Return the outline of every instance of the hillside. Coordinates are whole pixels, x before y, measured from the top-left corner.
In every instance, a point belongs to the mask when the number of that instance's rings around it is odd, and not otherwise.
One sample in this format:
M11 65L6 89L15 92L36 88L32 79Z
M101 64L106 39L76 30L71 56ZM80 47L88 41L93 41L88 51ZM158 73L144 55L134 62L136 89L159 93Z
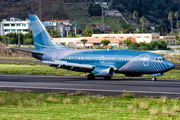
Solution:
M61 20L68 19L75 21L78 21L81 26L86 26L86 23L90 23L85 14L87 11L88 4L85 2L76 2L78 3L73 2L73 0L70 2L67 0L42 0L41 9L41 20L53 19L57 19ZM16 17L22 19L27 19L29 13L33 14L37 14L39 17L39 0L1 0L0 3L1 14L0 15L0 20L4 19L8 19L11 17Z
M111 1L113 5L109 8L112 9L118 9L123 15L132 25L135 24L135 20L133 19L132 14L135 10L138 11L139 15L138 14L138 19L143 16L147 18L150 23L155 24L165 24L169 26L169 22L167 18L169 12L171 11L175 12L176 11L180 11L179 7L180 5L180 1L178 0L103 0L106 1ZM84 27L82 28L89 27L93 27L95 28L88 17L87 18L87 13L89 4L92 0L41 0L42 1L41 8L41 20L54 19L68 19L79 22L79 26ZM40 11L39 10L39 2L40 0L1 0L0 3L1 14L0 15L0 20L4 19L8 19L11 17L15 17L23 19L27 19L29 13L35 14L39 15ZM174 21L174 26L175 24L175 19ZM111 21L110 18L109 21Z
M14 50L7 48L8 46L0 42L0 57L25 57L30 58L31 56L31 54L29 53L24 52L20 51Z

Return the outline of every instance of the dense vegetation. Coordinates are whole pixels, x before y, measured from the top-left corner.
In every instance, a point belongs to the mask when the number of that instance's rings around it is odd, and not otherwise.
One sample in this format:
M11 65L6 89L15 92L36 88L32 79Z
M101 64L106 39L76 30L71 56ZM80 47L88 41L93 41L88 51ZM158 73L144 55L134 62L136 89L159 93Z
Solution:
M171 48L167 48L167 43L163 40L152 41L149 43L143 42L137 43L133 43L129 40L125 40L124 42L128 47L129 50L166 50Z
M15 33L10 33L6 35L0 35L0 42L4 43L5 44L13 44L20 45L18 44L23 45L32 45L34 42L33 37L31 29L27 34L25 34L19 33L21 34ZM61 37L58 32L57 30L51 29L47 29L48 33L52 36L51 37L55 38L56 37Z
M125 8L132 13L136 10L139 14L139 16L146 16L151 15L155 17L156 18L167 18L167 16L170 11L174 11L174 12L179 10L179 8L180 2L173 0L127 0L129 1L125 0L113 0L114 3L113 4L114 6L119 5L116 3L122 3ZM121 11L126 10L124 9L122 9L122 7L118 7L118 9Z

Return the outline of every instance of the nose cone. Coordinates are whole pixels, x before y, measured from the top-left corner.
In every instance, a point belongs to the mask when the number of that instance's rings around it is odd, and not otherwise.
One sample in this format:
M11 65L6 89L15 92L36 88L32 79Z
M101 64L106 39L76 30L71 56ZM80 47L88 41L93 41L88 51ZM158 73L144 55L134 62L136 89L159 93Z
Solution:
M171 69L172 69L176 66L174 64L170 62L171 64Z
M172 63L173 62L167 61L168 65L167 63L168 70L167 71L172 69L176 66Z

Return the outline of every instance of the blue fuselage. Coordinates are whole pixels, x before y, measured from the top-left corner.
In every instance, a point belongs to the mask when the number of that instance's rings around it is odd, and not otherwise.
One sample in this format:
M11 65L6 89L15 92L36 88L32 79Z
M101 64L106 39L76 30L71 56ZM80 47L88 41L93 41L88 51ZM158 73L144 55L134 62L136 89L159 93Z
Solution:
M161 73L161 74L173 68L174 68L174 64L167 60L162 56L161 55L149 52L140 51L136 51L116 50L77 50L67 49L55 50L48 49L41 51L43 55L40 59L44 61L68 61L66 62L71 63L86 64L96 66L107 66L116 68L115 72L118 73L122 73L141 74L152 74Z

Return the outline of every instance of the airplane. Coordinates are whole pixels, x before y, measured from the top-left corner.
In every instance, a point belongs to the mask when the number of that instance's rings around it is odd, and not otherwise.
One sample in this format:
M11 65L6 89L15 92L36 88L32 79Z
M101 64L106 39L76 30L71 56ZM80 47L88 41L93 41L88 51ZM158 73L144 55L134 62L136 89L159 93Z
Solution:
M151 74L152 76L152 81L156 81L157 80L156 76L160 76L164 74L163 73L168 71L174 68L175 66L174 64L167 60L164 56L154 53L142 51L117 50L93 50L75 49L71 49L62 45L58 44L55 43L37 16L33 14L29 14L31 28L32 30L35 48L35 50L24 50L16 48L11 48L18 50L32 53L32 57L33 57L39 60L43 63L45 63L52 67L65 69L79 72L83 72L88 73L87 78L89 80L94 80L96 76L97 77L104 77L104 79L110 80L114 75L116 73L124 74L125 76L130 77L137 77L142 76L145 74Z

